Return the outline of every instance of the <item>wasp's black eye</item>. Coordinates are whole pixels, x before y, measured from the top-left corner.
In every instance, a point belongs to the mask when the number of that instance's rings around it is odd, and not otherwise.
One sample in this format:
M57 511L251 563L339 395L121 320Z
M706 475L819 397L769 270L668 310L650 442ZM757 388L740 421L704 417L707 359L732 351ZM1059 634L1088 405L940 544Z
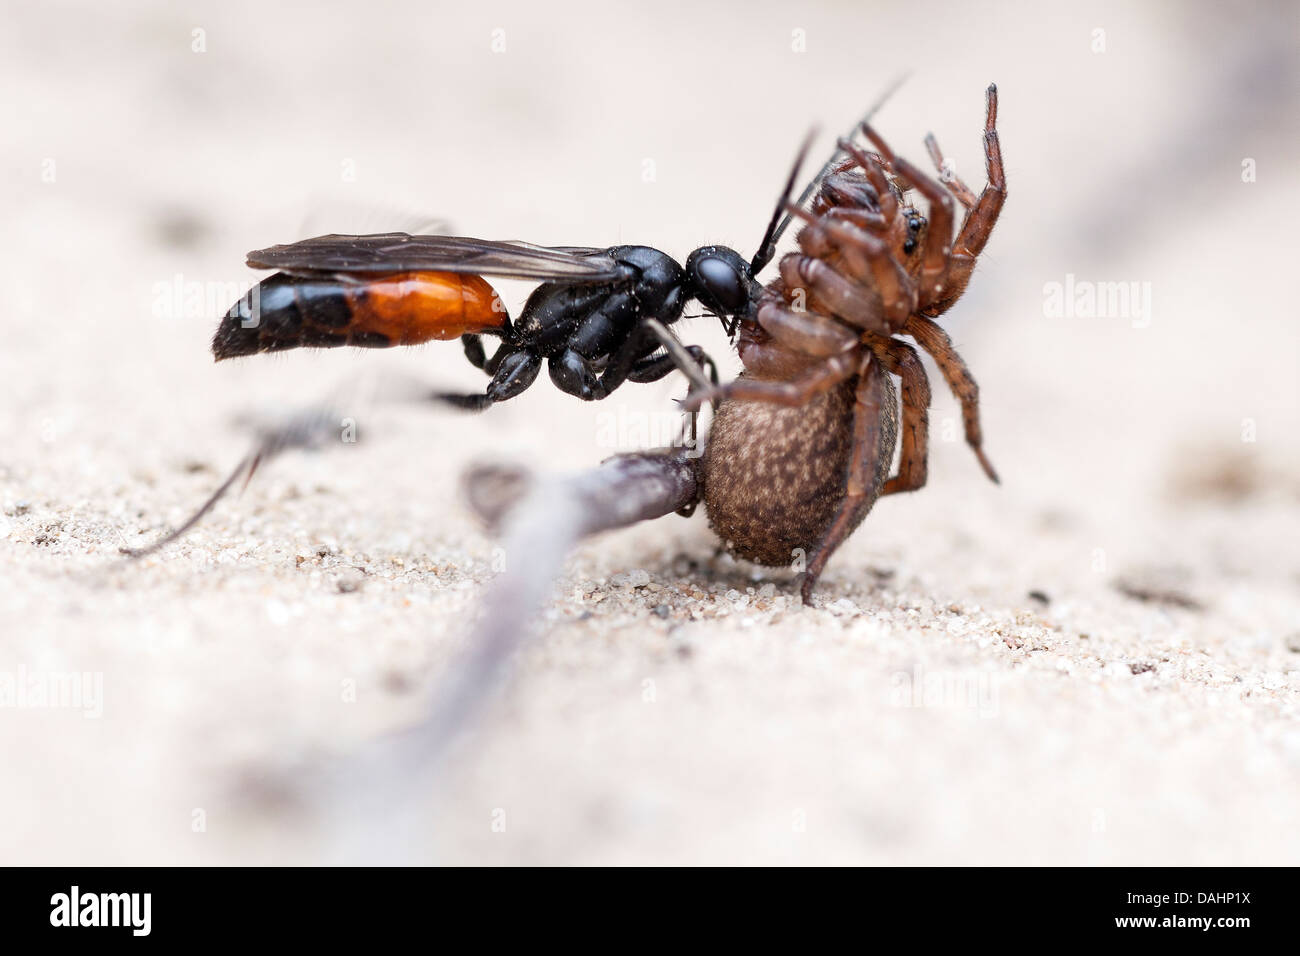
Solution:
M720 308L727 314L736 314L744 311L748 299L746 278L738 272L734 264L718 257L704 256L695 262L695 278L700 291L708 298L701 298L707 305Z
M911 254L916 248L917 244L915 239L910 238L905 241L903 247L904 254Z

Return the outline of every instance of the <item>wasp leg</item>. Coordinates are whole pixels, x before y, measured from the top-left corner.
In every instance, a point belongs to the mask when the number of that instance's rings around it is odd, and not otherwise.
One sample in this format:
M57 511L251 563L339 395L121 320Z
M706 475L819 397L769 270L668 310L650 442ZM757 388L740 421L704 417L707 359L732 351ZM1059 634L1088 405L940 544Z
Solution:
M637 383L647 383L661 380L674 370L678 370L682 355L675 354L675 350L659 355L652 355L638 361L627 379ZM700 379L705 382L705 388L717 386L720 380L716 364L699 346L681 347L686 362L693 363L693 367L681 369L693 381ZM698 431L697 414L689 412L679 439L676 444L691 448L698 448ZM693 505L679 513L688 516L693 510ZM708 378L703 380L703 372L706 367L708 371Z
M466 358L477 368L485 370L487 360L481 336L477 334L468 334L460 336Z
M611 356L591 395L591 399L603 399L624 383L638 363L652 354L660 346L655 334L642 324L638 324L623 343Z
M662 379L676 367L676 360L670 355L656 356L652 354L658 347L658 343L649 341L647 336L633 333L611 357L603 373L597 376L591 365L591 361L571 347L549 361L549 373L554 384L563 391L587 401L603 400L626 381L645 383ZM713 380L717 382L717 371L711 359L697 347L692 347L689 351L695 361L702 365L707 362L712 371Z
M483 394L466 394L435 392L429 397L468 411L480 411L497 402L505 401L518 395L532 385L541 368L541 356L525 348L513 348L508 351L504 345L489 363L489 367L496 365L492 380Z
M895 438L894 407L893 394L886 376L872 354L868 351L861 365L860 380L856 390L853 424L853 444L844 501L827 531L823 536L806 570L801 586L801 597L805 605L811 605L811 593L828 560L872 507L890 469Z
M447 404L464 411L475 412L483 411L492 405L494 401L485 394L434 393L430 396L435 400Z
M548 365L549 375L552 381L561 391L587 401L597 399L598 380L589 360L570 348L549 358Z
M664 354L648 356L636 362L628 376L628 380L637 383L648 383L661 380L678 367L676 357L668 352ZM688 346L683 348L701 369L707 369L710 381L714 385L719 384L719 375L715 362L698 346Z

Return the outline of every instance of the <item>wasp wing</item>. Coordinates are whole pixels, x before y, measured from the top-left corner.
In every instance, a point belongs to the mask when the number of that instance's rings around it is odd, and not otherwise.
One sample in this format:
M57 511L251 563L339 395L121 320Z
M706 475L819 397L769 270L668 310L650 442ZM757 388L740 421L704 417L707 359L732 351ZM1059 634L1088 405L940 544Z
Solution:
M601 249L585 247L546 247L518 241L495 241L453 236L390 233L367 235L326 235L248 253L247 262L250 267L295 272L365 274L378 275L414 271L452 272L530 280L562 280L581 283L607 282L625 278L629 271Z

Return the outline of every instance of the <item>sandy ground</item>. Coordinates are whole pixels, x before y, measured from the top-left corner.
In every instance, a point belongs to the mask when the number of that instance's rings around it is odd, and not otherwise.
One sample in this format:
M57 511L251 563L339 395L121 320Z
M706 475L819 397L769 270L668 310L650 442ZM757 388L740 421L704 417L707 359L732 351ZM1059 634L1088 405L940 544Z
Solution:
M508 863L1295 863L1300 856L1300 325L1290 296L1300 145L1295 6L1079 4L1068 14L1037 5L755 4L732 10L665 2L616 13L607 3L546 12L527 4L307 6L9 3L0 37L2 246L0 454L0 861L53 863L408 861ZM317 232L386 228L437 215L468 234L566 244L651 243L681 256L705 241L752 247L801 135L819 123L819 151L901 70L913 76L878 118L894 145L917 157L931 128L969 181L980 182L982 88L998 81L1011 200L967 296L944 321L983 386L986 441L1004 484L988 485L957 435L955 403L937 386L929 487L882 503L831 564L812 610L799 607L788 575L717 560L704 517L669 518L589 541L571 556L528 644L462 744L372 842L374 809L331 803L317 775L418 721L467 638L499 555L459 499L458 474L483 458L570 471L663 436L681 381L631 387L588 407L541 382L521 399L473 419L410 403L358 407L359 443L280 459L185 540L135 567L116 564L119 547L147 542L199 504L249 447L248 423L311 402L358 375L460 388L482 383L452 343L400 352L302 352L214 366L206 346L248 249ZM1137 282L1139 295L1120 315L1052 314L1051 283ZM725 336L705 319L682 323L683 336L726 356ZM86 691L45 707L35 693ZM380 805L393 779L373 777Z

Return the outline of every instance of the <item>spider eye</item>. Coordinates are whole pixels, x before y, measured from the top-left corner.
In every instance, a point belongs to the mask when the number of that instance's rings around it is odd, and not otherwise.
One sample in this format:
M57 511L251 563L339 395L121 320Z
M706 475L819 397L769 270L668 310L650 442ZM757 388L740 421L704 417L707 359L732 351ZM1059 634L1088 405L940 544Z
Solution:
M905 254L911 254L915 249L917 245L916 240L908 237L903 246L903 250Z
M914 233L920 229L922 223L918 217L911 217L908 222L908 230Z

